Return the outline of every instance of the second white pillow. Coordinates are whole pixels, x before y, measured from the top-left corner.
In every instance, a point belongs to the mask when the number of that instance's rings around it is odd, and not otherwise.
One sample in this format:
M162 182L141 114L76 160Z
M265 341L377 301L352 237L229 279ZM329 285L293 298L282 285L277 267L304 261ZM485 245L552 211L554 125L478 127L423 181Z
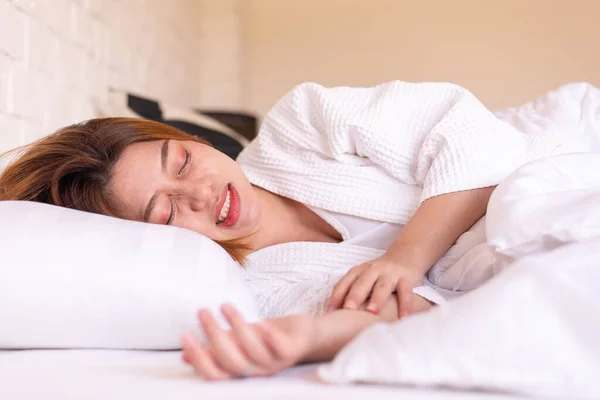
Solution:
M550 157L533 162L520 168L512 174L496 188L489 202L486 224L487 241L496 255L509 261L531 254L550 250L566 243L576 242L600 235L600 153L578 153Z

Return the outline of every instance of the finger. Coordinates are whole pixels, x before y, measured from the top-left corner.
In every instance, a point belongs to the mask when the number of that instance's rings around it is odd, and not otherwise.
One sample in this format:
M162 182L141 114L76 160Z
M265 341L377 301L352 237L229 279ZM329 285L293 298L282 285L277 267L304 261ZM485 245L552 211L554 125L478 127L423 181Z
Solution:
M269 348L275 356L279 361L285 361L289 360L293 350L292 345L284 333L277 328L271 325L264 323L262 323L257 325L261 331Z
M380 277L373 286L372 293L370 297L369 303L365 310L373 313L378 314L381 309L394 290L394 282L384 278Z
M403 318L409 315L412 308L413 288L407 280L400 280L397 284L397 292L398 310L398 314L399 318Z
M246 372L251 364L250 361L240 348L230 333L223 330L210 312L203 310L198 313L198 317L205 335L211 352L217 363L228 373L236 376L240 376Z
M244 352L252 362L258 366L268 367L273 361L273 357L270 351L256 331L250 327L234 307L230 305L223 305L222 310L223 314L231 326L233 334L237 339L239 344Z
M356 281L352 285L344 301L344 309L356 309L366 301L373 289L373 287L379 276L376 272L367 271L360 275Z
M212 355L204 348L198 344L194 337L188 334L184 334L182 338L183 356L195 370L198 375L207 380L216 380L227 379L231 377L230 375L218 367Z
M348 292L355 281L359 276L362 265L360 265L351 269L344 277L343 276L334 287L331 295L328 301L327 311L332 311L341 308Z

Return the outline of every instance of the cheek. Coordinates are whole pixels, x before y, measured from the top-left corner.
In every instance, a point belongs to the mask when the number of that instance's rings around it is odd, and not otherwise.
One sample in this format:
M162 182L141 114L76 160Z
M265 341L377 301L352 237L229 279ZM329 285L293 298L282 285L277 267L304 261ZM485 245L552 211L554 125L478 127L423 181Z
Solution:
M190 171L189 177L196 179L209 179L215 183L222 180L221 176L222 172L215 163L213 163L208 159L201 159L196 158L192 163Z
M184 210L186 211L181 210L179 212L176 225L181 228L183 228L194 231L203 235L210 237L213 232L213 226L206 220L206 216L201 213L197 213L188 209Z
M213 174L224 171L223 170L222 160L218 156L218 154L214 154L213 152L199 151L194 153L193 154L193 164L200 170L207 173Z
M261 215L261 204L258 198L250 186L245 193L245 203L243 206L245 209L244 214L246 214L247 224L251 225L251 228L253 228L259 223Z

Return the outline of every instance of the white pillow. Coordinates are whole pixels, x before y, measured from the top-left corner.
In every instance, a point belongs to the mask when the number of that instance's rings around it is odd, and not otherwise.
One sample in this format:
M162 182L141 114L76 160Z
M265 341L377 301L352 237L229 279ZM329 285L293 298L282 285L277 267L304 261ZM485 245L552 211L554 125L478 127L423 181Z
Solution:
M508 177L496 188L489 202L486 224L486 234L488 243L497 256L509 261L531 254L552 249L566 243L575 242L600 235L600 157L599 153L578 153L550 157L530 163L520 168Z
M600 398L600 340L600 324L597 317L600 313L600 252L600 239L594 239L587 242L565 246L551 252L520 260L483 286L441 307L389 324L379 324L366 329L343 349L332 362L321 367L318 372L323 380L333 383L363 382L457 388L462 389L502 391L537 396L555 396L559 398Z
M237 306L246 318L256 322L258 314L254 299L247 288L241 267L218 245L200 234L183 229L129 221L32 202L0 201L0 240L2 247L0 270L0 348L70 348L175 349L180 347L180 333L190 330L201 336L196 319L196 311L203 306L216 311L221 303L229 302Z

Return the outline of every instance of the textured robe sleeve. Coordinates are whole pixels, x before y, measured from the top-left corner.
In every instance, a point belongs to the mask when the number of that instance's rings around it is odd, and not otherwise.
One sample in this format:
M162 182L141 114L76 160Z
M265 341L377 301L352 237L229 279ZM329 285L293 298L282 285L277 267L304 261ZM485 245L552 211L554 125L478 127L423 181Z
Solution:
M553 136L525 134L497 118L471 93L458 85L443 83L412 83L394 81L369 88L352 88L346 87L328 88L312 83L299 85L281 99L265 118L264 127L279 132L271 145L287 147L301 156L303 152L316 152L322 157L350 164L376 164L401 182L422 187L420 201L441 194L496 185L518 167L532 160L559 153L561 148L560 142Z

